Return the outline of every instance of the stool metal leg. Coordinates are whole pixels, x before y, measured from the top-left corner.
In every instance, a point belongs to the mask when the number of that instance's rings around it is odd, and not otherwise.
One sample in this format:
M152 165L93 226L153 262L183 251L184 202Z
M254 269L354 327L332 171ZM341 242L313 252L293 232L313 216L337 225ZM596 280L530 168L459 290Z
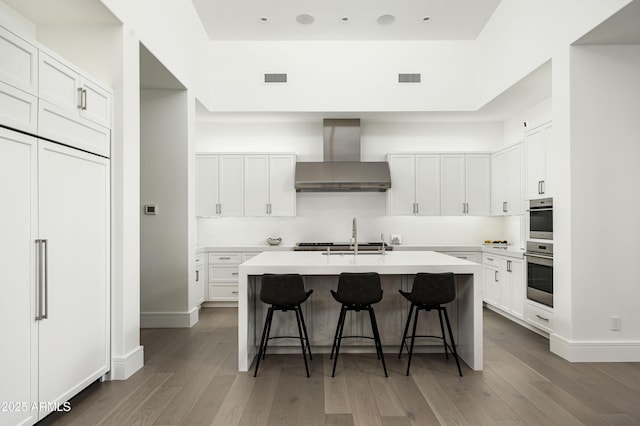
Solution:
M339 316L339 320L337 325L330 356L330 359L333 359L334 351L335 351L338 338L340 332L340 328L341 324L343 324L346 313L346 309L344 305L341 306L341 311Z
M307 360L306 355L306 349L303 335L303 331L301 323L300 314L298 308L294 309L296 315L296 319L298 328L301 347L306 371L307 377L310 377Z
M335 346L335 354L334 363L332 371L332 377L335 377L335 372L339 354L340 346L342 338L343 332L346 313L346 308L347 307L343 306L340 317L338 327L339 333L337 336L337 340Z
M412 316L414 308L414 304L412 303L410 307L409 313L407 319L404 331L402 338L398 359L400 359L403 350L406 345L406 339Z
M448 355L447 342L445 337L444 324L443 326L442 309L444 308L439 307L437 308L440 322L441 334L443 339L445 355L446 359L448 359Z
M297 310L299 311L300 320L302 325L302 328L304 333L304 337L306 341L307 348L309 356L309 359L313 360L312 359L312 355L310 346L309 339L306 326L301 308L301 306L297 306Z
M381 359L385 375L385 377L388 377L385 360L384 359L383 351L380 337L374 310L372 307L368 307L372 328L376 349L380 359Z
M454 340L450 323L448 315L446 308L443 308L446 322L450 338L453 354L456 361L456 362L460 377L462 377L462 374L460 365Z
M268 339L273 312L273 308L271 306L268 310L263 330L260 346L256 362L256 365L254 373L254 377L256 377L259 366L261 359L264 359L263 356L266 351L266 346Z
M418 307L415 311L414 321L413 325L413 329L409 354L407 369L406 375L408 376L409 374L412 356L414 345L416 334L418 315L420 309Z

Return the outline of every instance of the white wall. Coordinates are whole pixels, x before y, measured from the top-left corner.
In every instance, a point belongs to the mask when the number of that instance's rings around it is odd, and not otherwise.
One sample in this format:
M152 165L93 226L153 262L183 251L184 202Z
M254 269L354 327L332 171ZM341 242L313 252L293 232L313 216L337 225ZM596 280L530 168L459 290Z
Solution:
M640 357L640 313L636 301L640 300L640 286L632 268L640 257L640 247L637 243L640 227L636 212L640 211L640 198L636 197L640 173L638 162L640 155L640 129L637 124L640 108L640 46L574 46L571 50L571 144L572 260L573 282L571 295L573 307L573 341L625 342ZM610 330L610 316L621 316L623 330L616 332Z
M475 80L473 76L473 41L392 42L376 41L231 42L212 42L210 49L211 73L211 111L454 111L474 109ZM422 84L397 84L397 73L422 73ZM287 84L264 84L263 73L288 73Z
M552 99L549 98L530 107L525 110L516 112L504 121L503 132L503 139L505 147L513 144L524 141L524 134L527 130L552 120ZM527 128L522 124L526 122Z
M148 315L160 313L185 313L188 309L188 278L190 266L188 255L188 200L187 93L183 90L142 90L140 95L141 115L141 164L140 171L141 205L152 204L158 205L158 215L141 215L140 221L141 241L140 251L141 267L141 313L143 326L160 326L156 324L145 324Z
M264 244L267 236L281 236L287 246L300 241L349 241L352 217L358 217L360 239L377 241L383 232L389 240L390 233L401 233L405 244L477 244L487 239L519 240L519 227L515 236L514 226L506 226L502 218L472 217L387 217L386 193L297 193L297 218L198 218L198 245L249 245ZM306 119L294 114L270 115L268 122L256 119L256 115L247 115L244 121L245 114L238 114L221 122L214 113L210 115L200 114L201 121L196 126L196 152L296 152L298 161L322 161L322 118ZM456 151L493 152L502 145L502 123L437 123L395 122L364 119L362 123L361 152L364 161L383 161L388 153L401 152L445 152Z

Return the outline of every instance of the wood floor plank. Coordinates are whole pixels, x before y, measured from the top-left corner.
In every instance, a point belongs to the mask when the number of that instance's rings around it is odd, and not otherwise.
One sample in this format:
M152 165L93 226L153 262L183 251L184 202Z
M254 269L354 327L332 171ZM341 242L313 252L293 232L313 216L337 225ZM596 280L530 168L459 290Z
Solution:
M354 426L353 416L350 414L325 414L325 426Z
M316 354L310 364L310 377L302 381L302 386L300 398L300 408L296 424L300 426L324 426L325 403L324 398L324 380L322 355Z
M239 425L244 426L267 426L276 392L280 384L280 377L284 358L280 356L270 356L270 363L265 363L259 371L259 375L255 379L255 384L243 412ZM254 373L250 370L250 374Z
M347 414L351 415L352 412L346 378L345 374L339 374L335 377L331 377L333 365L333 360L328 359L328 357L323 357L324 392L325 410L325 414ZM338 358L338 363L339 371L344 371L344 367L341 358ZM352 415L350 420L353 421Z
M439 425L440 423L431 408L425 400L411 376L398 375L394 375L390 377L395 389L395 393L399 396L405 410L405 414L412 425Z
M238 373L235 377L212 423L210 424L217 426L230 426L239 424L244 409L255 384L255 380L253 376L246 373Z
M211 425L219 411L236 377L228 376L215 376L204 390L202 394L189 410L183 420L175 424L179 424L193 426L200 426Z
M382 419L383 426L409 426L412 424L411 423L408 417L404 416L384 416L380 419Z
M303 385L302 381L307 380L306 374L300 371L296 371L292 369L283 370L280 376L280 386L278 386L269 415L268 425L278 426L281 425L283 426L296 425L301 406L300 396Z
M373 389L371 388L369 380L369 373L356 362L357 355L351 354L344 354L340 357L343 358L344 370L337 374L345 374L347 381L347 385L354 422L355 426L383 426L377 408ZM376 371L375 374L379 375L382 371Z

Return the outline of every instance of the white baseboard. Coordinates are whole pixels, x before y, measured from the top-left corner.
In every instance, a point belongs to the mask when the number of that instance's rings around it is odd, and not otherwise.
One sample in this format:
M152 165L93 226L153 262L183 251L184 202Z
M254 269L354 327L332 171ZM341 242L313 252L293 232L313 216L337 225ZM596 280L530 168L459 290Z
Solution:
M190 328L198 322L199 318L199 308L194 308L190 311L186 312L140 312L140 328Z
M137 371L143 367L144 363L144 350L143 346L140 346L123 357L112 357L112 369L105 379L110 380L126 380Z
M640 341L571 341L556 334L550 334L550 351L571 362L640 362Z
M233 307L237 308L238 306L238 302L236 301L218 301L214 302L210 301L205 301L202 305L202 307L209 308L224 307L222 308Z

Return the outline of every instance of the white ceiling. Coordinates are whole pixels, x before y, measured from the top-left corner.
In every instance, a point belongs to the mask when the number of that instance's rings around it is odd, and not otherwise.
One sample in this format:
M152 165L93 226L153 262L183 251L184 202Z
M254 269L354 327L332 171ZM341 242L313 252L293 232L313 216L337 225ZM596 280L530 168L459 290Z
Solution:
M119 22L114 16L100 1L78 0L64 0L64 2L57 0L1 0L5 3L30 20L39 25L56 24L114 24Z
M304 0L191 0L210 39L215 40L467 40L476 38L495 10L501 0ZM313 16L313 22L309 24L299 24L296 19L300 14ZM379 17L391 14L395 19L392 23L377 23ZM382 22L390 20L387 16Z
M640 44L640 1L637 0L627 5L577 41L576 44Z

